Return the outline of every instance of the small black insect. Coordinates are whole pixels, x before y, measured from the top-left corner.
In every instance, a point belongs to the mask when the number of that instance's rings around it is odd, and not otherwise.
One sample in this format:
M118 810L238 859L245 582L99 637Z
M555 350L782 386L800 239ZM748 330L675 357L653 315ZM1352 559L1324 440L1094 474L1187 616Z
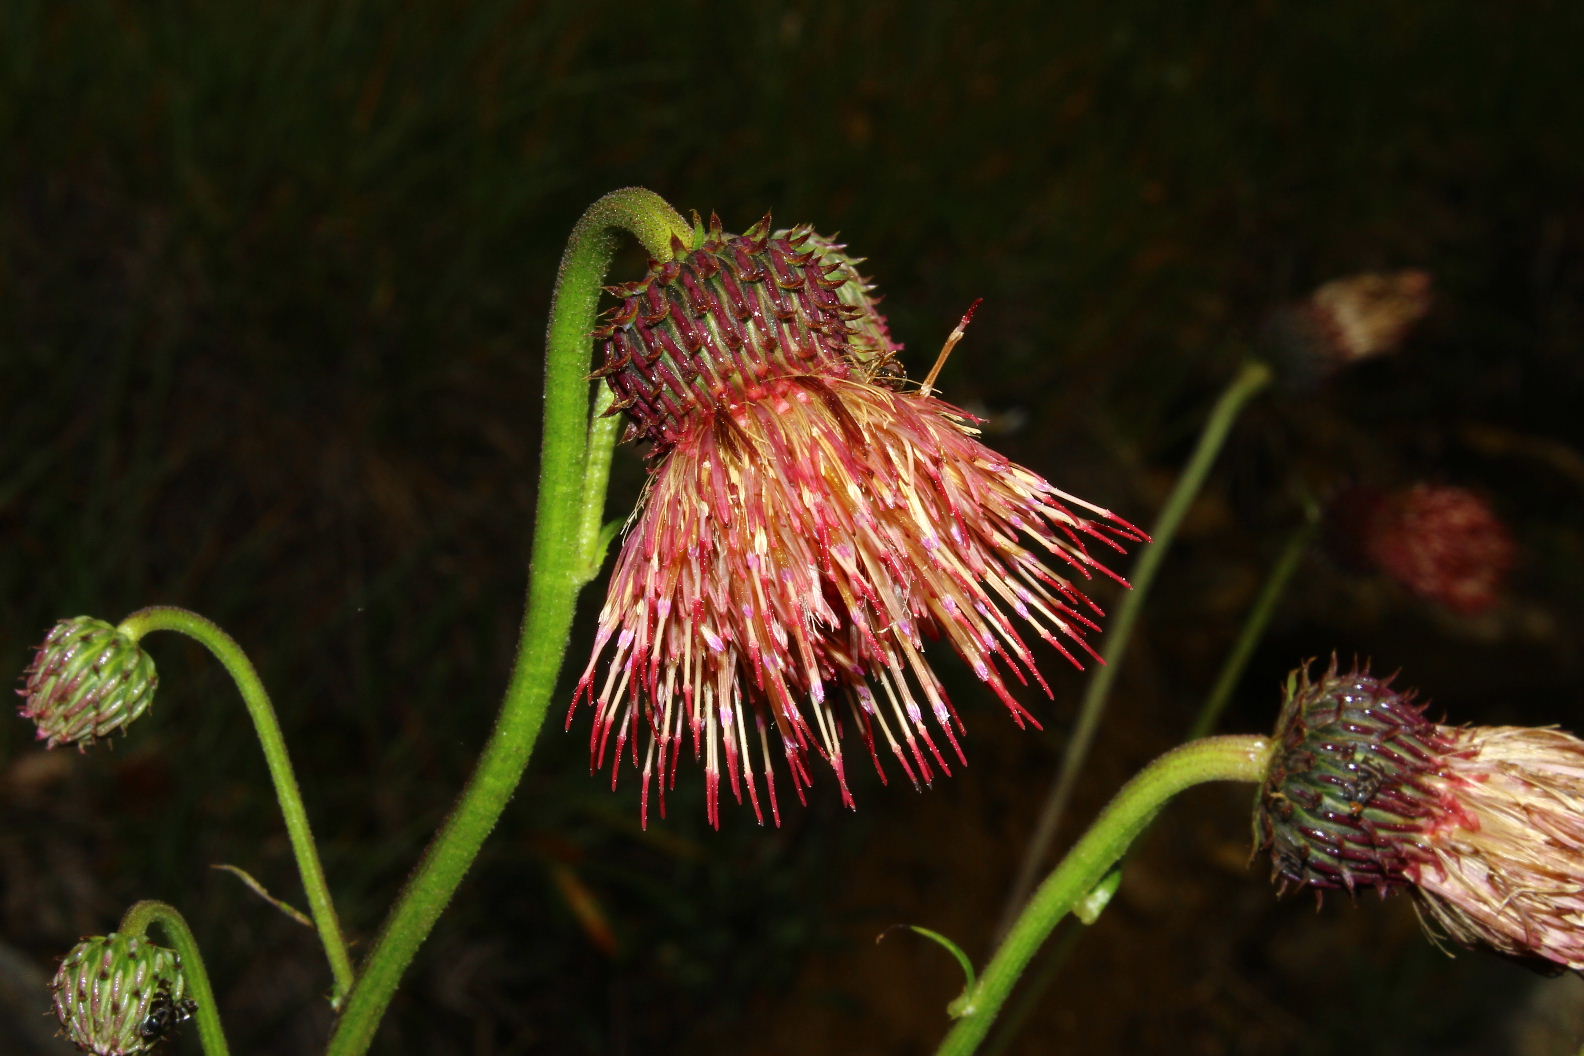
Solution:
M156 992L151 1002L148 1013L139 1028L139 1035L142 1040L152 1042L169 1040L178 1025L192 1018L197 1009L197 1003L189 998L173 1000L168 990L162 989Z

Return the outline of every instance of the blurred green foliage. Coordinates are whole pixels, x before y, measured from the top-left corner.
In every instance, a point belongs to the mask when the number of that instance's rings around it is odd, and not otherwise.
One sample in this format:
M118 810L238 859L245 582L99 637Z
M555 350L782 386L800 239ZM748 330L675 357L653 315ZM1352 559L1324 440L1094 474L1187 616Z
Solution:
M505 680L520 602L535 462L540 333L561 242L583 206L610 188L639 182L741 229L765 211L843 234L879 284L915 375L970 301L987 299L944 381L949 398L1026 424L992 439L1064 486L1144 522L1261 311L1342 272L1416 264L1435 273L1438 313L1411 349L1316 396L1275 398L1251 417L1167 574L1088 808L1185 724L1290 518L1290 481L1443 476L1489 489L1526 548L1510 609L1478 626L1450 620L1316 563L1256 665L1239 723L1269 724L1278 672L1330 648L1368 653L1470 720L1577 721L1584 484L1578 405L1584 332L1584 101L1576 5L1119 3L668 5L433 0L243 4L13 0L0 7L0 618L0 652L17 670L55 617L175 602L212 616L248 648L277 699L350 933L366 938L467 772ZM505 823L395 1004L381 1053L919 1051L943 1030L950 967L867 939L902 918L940 927L979 956L1078 683L1062 671L1047 734L1016 734L957 671L976 766L925 797L861 787L856 818L822 795L778 832L704 829L698 784L685 775L667 822L639 833L631 785L614 795L585 774L583 726L548 736ZM4 939L43 961L146 896L178 903L206 946L234 1039L243 1052L307 1053L325 1033L324 976L313 940L207 864L233 861L292 901L297 884L257 752L229 685L195 648L154 640L163 686L154 713L114 749L39 757L20 722L0 723ZM1516 977L1463 959L1448 968L1399 927L1390 946L1424 972L1273 956L1290 934L1401 925L1373 905L1311 923L1246 875L1200 877L1205 846L1242 837L1223 811L1138 868L1080 956L1148 983L1158 1026L1127 1027L1130 991L1108 1008L1103 970L1055 989L1037 1042L1114 1051L1335 1051L1312 981L1322 975L1366 1024L1347 1052L1404 1052L1431 1038L1493 1038ZM1181 906L1233 906L1150 916L1148 877L1175 877ZM580 891L600 907L617 941L612 954L573 911ZM1220 998L1171 984L1210 954ZM637 497L642 461L619 458L613 509ZM1416 979L1464 995L1426 1012Z

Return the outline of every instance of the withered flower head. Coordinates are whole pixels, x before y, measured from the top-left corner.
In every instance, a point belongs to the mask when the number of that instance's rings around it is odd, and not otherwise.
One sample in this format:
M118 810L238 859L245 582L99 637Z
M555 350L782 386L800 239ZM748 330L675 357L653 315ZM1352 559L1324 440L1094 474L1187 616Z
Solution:
M1254 828L1257 845L1271 852L1273 877L1283 888L1411 890L1431 936L1569 968L1584 969L1584 741L1554 728L1446 727L1424 717L1425 706L1362 669L1340 674L1334 660L1318 681L1303 667L1290 676L1272 760L1256 802Z
M616 563L590 661L572 704L592 702L591 765L611 764L613 786L624 750L641 769L644 817L652 784L658 782L661 811L685 744L705 763L708 817L718 825L720 773L763 821L758 777L763 775L771 816L780 822L771 757L781 755L799 799L812 781L811 755L828 762L850 806L841 735L849 722L859 730L883 779L877 735L915 785L949 772L962 724L925 656L926 642L943 636L1021 721L1033 721L1005 682L1043 682L1020 628L1027 628L1077 663L1100 610L1047 561L1083 575L1111 574L1086 548L1091 540L1117 551L1144 535L1099 507L1078 500L979 443L971 416L907 384L895 362L896 349L869 287L841 246L804 228L771 232L768 217L743 236L725 235L715 220L698 249L652 267L646 279L615 290L622 301L596 336L606 341L602 376L630 421L628 435L651 442L651 479Z
M1432 278L1425 270L1409 269L1395 272L1358 274L1332 280L1315 289L1305 300L1280 306L1265 318L1260 344L1289 387L1306 388L1324 381L1355 362L1396 351L1415 324L1429 312L1432 300Z

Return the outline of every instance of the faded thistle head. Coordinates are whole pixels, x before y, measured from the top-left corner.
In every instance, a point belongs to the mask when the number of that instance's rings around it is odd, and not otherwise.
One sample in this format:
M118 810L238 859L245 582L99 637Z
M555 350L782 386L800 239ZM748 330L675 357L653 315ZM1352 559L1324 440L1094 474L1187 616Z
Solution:
M1430 935L1560 967L1584 968L1584 741L1554 728L1442 726L1424 717L1425 707L1363 669L1340 673L1334 660L1318 680L1302 667L1290 676L1270 766L1255 803L1255 842L1271 854L1273 877L1282 888L1410 890Z
M1276 368L1278 376L1288 387L1302 390L1315 387L1357 362L1397 351L1414 326L1430 311L1433 295L1431 274L1415 268L1392 272L1356 274L1328 281L1302 300L1280 306L1266 316L1258 340L1262 352Z
M842 737L856 729L883 779L882 750L918 785L961 760L961 721L925 655L928 643L944 639L1021 721L1033 721L1006 681L1044 683L1024 638L1032 632L1078 664L1100 612L1067 576L1113 575L1088 549L1095 544L1113 552L1145 536L1110 512L1077 499L980 443L972 417L907 382L871 288L842 246L805 228L772 231L768 218L743 235L727 235L714 220L694 251L653 265L645 279L616 289L620 302L596 335L604 344L603 378L629 422L628 436L650 442L651 479L615 565L594 648L567 719L585 699L594 711L591 764L611 766L613 786L624 754L640 769L645 818L652 787L663 800L685 751L705 763L708 817L716 824L722 771L735 798L779 822L775 759L801 800L816 756L829 766L850 806Z

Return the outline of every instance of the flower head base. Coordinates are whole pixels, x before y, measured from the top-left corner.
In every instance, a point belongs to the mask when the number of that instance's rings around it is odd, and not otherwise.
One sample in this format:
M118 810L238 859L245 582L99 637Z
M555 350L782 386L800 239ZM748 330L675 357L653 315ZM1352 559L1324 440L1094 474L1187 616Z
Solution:
M896 349L866 285L838 246L803 229L771 233L767 219L744 236L725 236L715 224L701 246L681 259L655 264L646 280L617 290L624 300L599 334L607 340L603 375L632 421L630 434L652 440L652 477L615 567L592 656L572 706L587 698L596 711L590 749L595 767L611 762L613 785L625 751L642 771L644 816L656 782L662 810L686 744L705 762L708 817L718 825L720 774L763 822L758 778L763 775L770 815L780 823L772 755L781 755L799 799L811 782L810 755L828 762L850 806L841 737L849 724L860 732L882 777L877 737L915 785L950 771L962 724L924 655L926 641L944 637L1021 721L1032 719L1006 685L1006 677L1044 684L1013 616L1077 663L1099 609L1044 561L1050 557L1083 575L1111 574L1085 547L1091 539L1115 549L1144 535L1104 510L1076 499L980 444L969 415L907 387L892 363Z
M1355 890L1361 886L1378 886L1384 891L1409 883L1405 872L1416 845L1400 836L1420 830L1443 806L1429 783L1451 743L1407 693L1399 693L1367 671L1338 672L1335 657L1321 679L1312 682L1307 665L1289 674L1284 705L1274 736L1276 747L1256 804L1255 842L1272 853L1272 877L1285 891L1289 886Z
M86 746L125 727L142 715L151 705L158 680L152 660L131 637L104 621L84 616L61 620L52 628L24 675L22 716L35 722L38 737L52 748L61 743Z
M196 1004L186 996L187 982L176 951L150 943L146 938L115 934L84 939L65 956L52 982L54 1010L67 1037L83 1052L103 1056L129 1056L150 1052L196 1011Z
M1417 595L1461 614L1471 615L1490 609L1500 600L1505 581L1515 562L1516 546L1507 527L1482 497L1462 487L1419 484L1390 493L1359 487L1346 492L1328 514L1333 540L1343 551L1379 571Z
M1363 670L1339 674L1334 660L1322 678L1311 681L1307 668L1293 672L1276 736L1278 746L1255 805L1255 839L1272 854L1272 874L1282 887L1410 889L1432 934L1511 955L1584 970L1584 741L1554 729L1443 726L1424 718L1424 707Z
M1352 363L1395 351L1412 328L1431 309L1432 277L1423 270L1410 269L1391 273L1364 273L1332 280L1315 289L1308 299L1276 309L1265 320L1261 344L1289 386L1305 388L1326 380Z

